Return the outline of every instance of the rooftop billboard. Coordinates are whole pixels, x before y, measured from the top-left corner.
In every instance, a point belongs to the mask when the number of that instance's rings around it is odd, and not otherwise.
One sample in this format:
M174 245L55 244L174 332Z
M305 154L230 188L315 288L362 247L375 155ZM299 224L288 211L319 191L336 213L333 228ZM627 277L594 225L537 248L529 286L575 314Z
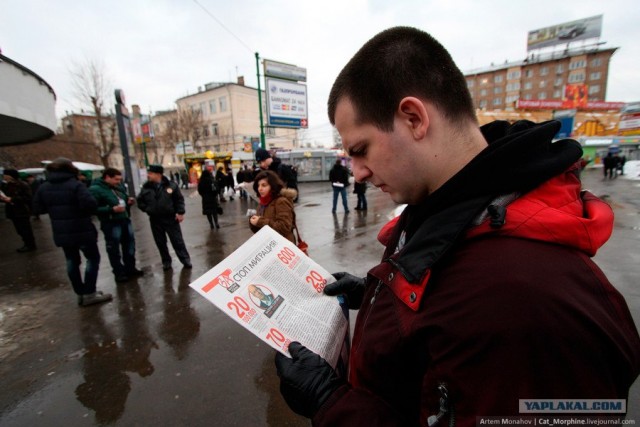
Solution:
M602 30L603 14L582 19L563 23L556 25L535 30L529 32L527 40L527 51L564 44L581 40L600 37Z

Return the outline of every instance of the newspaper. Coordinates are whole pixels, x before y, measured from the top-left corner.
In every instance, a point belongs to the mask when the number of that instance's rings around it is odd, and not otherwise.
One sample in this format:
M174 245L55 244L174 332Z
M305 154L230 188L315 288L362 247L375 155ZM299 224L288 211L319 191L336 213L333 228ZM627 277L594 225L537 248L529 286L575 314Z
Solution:
M336 279L323 268L301 252L295 245L266 225L224 260L189 285L237 322L275 349L289 357L288 346L290 342L297 341L321 356L334 368L341 370L348 355L348 311L337 298L323 295L325 285Z

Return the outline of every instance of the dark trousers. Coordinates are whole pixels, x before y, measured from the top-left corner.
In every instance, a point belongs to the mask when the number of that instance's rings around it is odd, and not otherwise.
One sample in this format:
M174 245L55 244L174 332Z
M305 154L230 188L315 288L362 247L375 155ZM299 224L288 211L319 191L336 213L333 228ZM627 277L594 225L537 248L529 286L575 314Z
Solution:
M100 254L98 249L97 242L91 242L73 246L64 246L63 249L66 259L67 274L72 284L74 291L77 295L87 295L95 292L100 260ZM80 251L85 256L86 260L84 280L83 282L80 271L81 260Z
M150 217L150 222L153 235L156 244L159 250L161 257L163 266L170 265L172 260L167 247L167 235L181 263L186 264L190 264L190 257L185 244L181 231L180 225L174 217Z
M135 241L132 224L128 218L116 221L105 221L100 224L105 237L106 248L110 263L112 267L112 271L115 276L125 276L135 270Z
M36 246L33 232L30 220L30 216L25 218L13 218L11 219L17 232L21 237L24 243L24 246L31 248L35 248Z
M218 214L216 213L209 213L211 214L206 214L206 216L211 227L212 228L214 227L214 223L217 227L218 225Z
M334 185L333 190L333 205L332 212L335 212L337 207L338 195L340 194L342 198L342 202L344 209L345 213L349 211L347 203L347 192L345 187L335 187Z
M366 198L365 193L356 193L357 197L357 205L356 209L368 210L367 209L367 202Z

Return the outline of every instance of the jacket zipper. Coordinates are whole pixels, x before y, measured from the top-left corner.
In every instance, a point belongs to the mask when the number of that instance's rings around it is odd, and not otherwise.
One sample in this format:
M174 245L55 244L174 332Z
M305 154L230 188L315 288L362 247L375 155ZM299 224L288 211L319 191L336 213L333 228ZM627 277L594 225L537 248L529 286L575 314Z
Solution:
M432 427L438 424L441 418L445 416L448 412L449 417L448 427L454 427L456 419L455 415L455 411L451 402L449 398L448 391L446 383L445 382L439 384L437 388L440 396L440 406L439 411L437 415L433 415L428 417L427 422L428 427Z
M374 294L370 300L370 305L367 311L367 312L362 330L362 335L364 335L368 323L368 319L371 312L373 308L373 304L374 304L378 294L380 291L383 284L382 280L378 280L378 282L374 291ZM357 347L352 349L353 352L357 351ZM362 337L361 335L360 342L362 342Z

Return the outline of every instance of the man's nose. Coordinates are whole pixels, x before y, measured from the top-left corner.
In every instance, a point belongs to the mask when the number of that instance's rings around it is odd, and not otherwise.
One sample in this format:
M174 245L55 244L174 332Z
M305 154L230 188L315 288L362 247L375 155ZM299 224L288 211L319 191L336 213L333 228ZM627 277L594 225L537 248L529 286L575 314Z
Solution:
M362 161L352 159L352 170L354 178L357 182L363 182L367 180L372 174L370 170L366 167Z

